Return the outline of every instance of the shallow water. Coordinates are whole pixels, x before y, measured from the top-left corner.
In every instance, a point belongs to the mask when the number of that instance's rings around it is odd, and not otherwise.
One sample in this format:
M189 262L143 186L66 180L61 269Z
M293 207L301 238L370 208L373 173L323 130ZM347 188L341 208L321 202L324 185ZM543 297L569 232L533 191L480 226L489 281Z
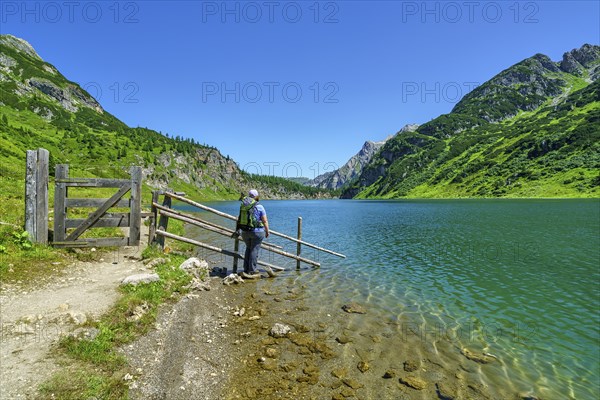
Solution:
M388 366L407 356L402 353L407 344L419 347L416 358L432 357L447 371L466 369L496 398L507 398L519 393L531 393L545 399L596 399L600 394L600 290L600 202L596 200L454 200L358 201L327 200L323 201L264 201L272 228L295 237L297 216L303 217L303 237L306 241L346 254L345 260L303 247L303 255L322 262L318 271L304 265L300 273L295 272L295 263L263 251L261 258L289 269L281 277L259 285L293 285L303 288L303 298L310 299L311 314L325 318L350 300L364 305L369 312L365 315L338 316L337 324L345 324L335 334L346 329L358 338L369 336L368 342L355 341L356 351L380 352L377 359ZM476 364L459 353L464 348L498 357L492 364ZM233 247L231 239L194 231L196 236L229 249ZM219 202L210 205L231 214L237 214L238 202ZM297 245L273 236L268 240L281 246L294 253ZM202 213L202 218L232 226L212 214ZM214 262L232 262L202 251L203 256ZM434 381L440 377L424 376Z

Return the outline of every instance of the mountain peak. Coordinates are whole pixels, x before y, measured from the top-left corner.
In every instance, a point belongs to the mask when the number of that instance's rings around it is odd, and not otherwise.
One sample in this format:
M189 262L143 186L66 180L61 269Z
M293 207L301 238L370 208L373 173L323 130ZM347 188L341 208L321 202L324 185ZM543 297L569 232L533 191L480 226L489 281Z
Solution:
M57 104L68 112L76 112L82 108L89 108L100 114L105 112L97 101L86 91L77 84L68 80L53 66L42 59L27 41L10 35L0 35L0 82L3 82L3 103L15 105L20 102L29 102L32 98L36 105L31 107L34 112L47 120L51 120L55 117L59 118L60 111L55 108Z
M420 124L407 124L403 127L402 127L398 133L401 133L414 132L419 128Z
M28 56L34 58L38 60L42 60L41 58L30 44L26 40L13 36L9 34L2 34L0 37L0 43L12 48L21 53L23 53Z
M592 81L596 80L600 74L599 68L600 52L600 46L584 44L581 48L572 50L568 52L564 53L562 61L560 63L560 69L565 72L575 75L581 76L585 75L586 69L589 73Z

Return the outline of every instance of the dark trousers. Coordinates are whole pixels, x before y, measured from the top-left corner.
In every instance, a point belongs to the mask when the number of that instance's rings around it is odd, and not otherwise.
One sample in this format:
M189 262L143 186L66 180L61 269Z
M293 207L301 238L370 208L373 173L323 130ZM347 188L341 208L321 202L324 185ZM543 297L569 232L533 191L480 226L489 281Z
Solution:
M244 242L246 247L245 251L244 264L244 272L249 273L253 273L258 272L257 267L257 262L260 246L265 237L265 231L242 231L242 238Z

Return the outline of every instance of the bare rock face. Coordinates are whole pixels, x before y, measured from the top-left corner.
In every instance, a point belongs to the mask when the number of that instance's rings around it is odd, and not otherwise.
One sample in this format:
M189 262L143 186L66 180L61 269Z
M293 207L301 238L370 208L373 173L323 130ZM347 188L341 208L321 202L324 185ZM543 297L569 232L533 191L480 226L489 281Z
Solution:
M596 65L596 61L600 58L600 46L597 46L588 44L584 44L581 48L572 50L564 54L560 66L561 70L575 75L582 76L588 72L592 81L596 80L598 76L598 65Z
M29 56L36 59L41 60L41 58L34 49L28 42L24 40L11 35L2 35L0 38L1 43L11 47L20 52L24 53Z
M356 178L363 172L364 167L370 163L374 156L392 136L391 136L380 142L366 141L359 152L349 159L343 166L336 170L322 174L307 182L306 185L314 187L330 189L336 189L340 188ZM408 124L400 130L397 134L408 132L413 132L420 126L416 124Z
M38 90L58 102L62 107L71 112L77 112L80 106L91 108L100 113L103 113L103 109L95 99L83 92L83 90L74 85L69 85L65 88L62 88L50 81L42 78L31 78L25 82L31 87Z

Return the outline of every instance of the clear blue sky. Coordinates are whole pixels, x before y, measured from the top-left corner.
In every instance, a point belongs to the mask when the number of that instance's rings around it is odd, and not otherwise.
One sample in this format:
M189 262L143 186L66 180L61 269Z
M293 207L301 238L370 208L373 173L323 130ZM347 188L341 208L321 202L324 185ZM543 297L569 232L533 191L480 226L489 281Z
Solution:
M558 62L563 53L586 43L600 44L600 10L598 1L322 1L258 1L254 2L170 1L23 2L6 0L1 3L0 31L27 39L44 59L53 64L69 79L88 89L104 108L131 126L143 126L217 147L225 155L229 155L248 171L268 174L309 177L341 165L360 149L365 140L381 140L409 123L422 123L450 111L461 95L520 60L542 52Z

